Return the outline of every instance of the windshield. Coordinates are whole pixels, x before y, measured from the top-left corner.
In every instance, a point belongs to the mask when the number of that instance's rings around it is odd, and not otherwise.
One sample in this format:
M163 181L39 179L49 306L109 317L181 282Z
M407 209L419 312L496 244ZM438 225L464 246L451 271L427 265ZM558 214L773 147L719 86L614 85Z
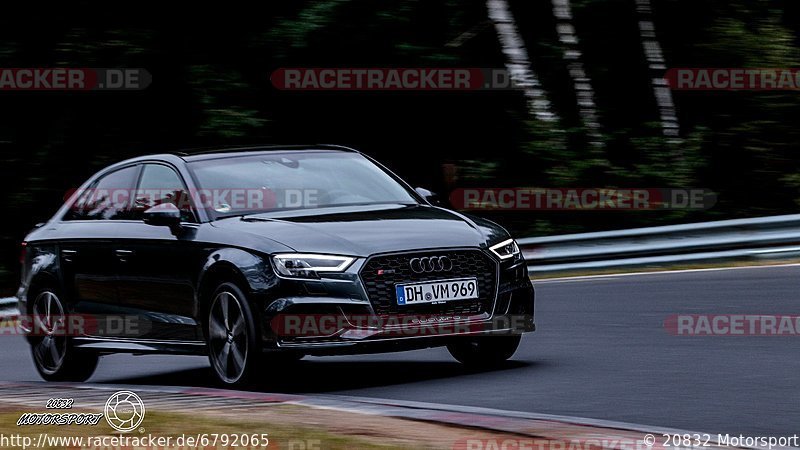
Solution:
M401 204L417 204L416 200L409 191L383 170L358 153L315 151L284 152L232 157L191 162L189 166L194 174L200 190L194 197L195 203L207 209L210 215L216 218L238 215L280 211L354 205Z

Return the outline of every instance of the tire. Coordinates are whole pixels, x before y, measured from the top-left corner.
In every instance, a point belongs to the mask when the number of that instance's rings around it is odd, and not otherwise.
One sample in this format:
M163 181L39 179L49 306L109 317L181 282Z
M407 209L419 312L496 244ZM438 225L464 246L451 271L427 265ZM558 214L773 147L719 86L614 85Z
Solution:
M66 308L58 293L54 288L44 287L35 291L31 311L36 323L41 324L34 327L34 332L29 338L31 349L32 358L37 371L45 381L65 381L80 382L88 380L94 372L99 362L99 355L93 352L78 349L73 346L72 337L64 333L59 334L66 321Z
M496 366L511 358L518 348L521 338L518 334L510 336L489 336L467 337L459 338L447 345L447 349L454 358L466 366L477 367L489 367Z
M258 343L255 321L245 294L233 283L226 282L219 285L212 296L207 312L206 329L208 352L213 374L220 385L227 387L237 387L246 385L252 382L260 363L261 352Z

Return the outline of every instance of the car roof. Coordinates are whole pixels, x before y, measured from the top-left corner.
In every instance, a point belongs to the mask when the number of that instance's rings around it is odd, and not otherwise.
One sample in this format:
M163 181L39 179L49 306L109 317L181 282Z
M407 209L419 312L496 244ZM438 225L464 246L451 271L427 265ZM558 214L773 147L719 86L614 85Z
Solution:
M223 157L234 157L269 152L319 151L361 153L356 150L348 147L331 144L313 144L309 145L271 145L216 147L167 152L139 156L121 161L106 167L95 175L106 173L127 165L152 161L161 161L176 164L183 162L188 162L215 159Z
M267 152L294 151L328 151L351 152L358 152L351 148L343 146L330 144L313 144L311 145L270 145L248 146L224 147L219 147L207 149L200 149L188 150L170 153L188 162L201 160L218 158L221 156L240 156L254 153Z

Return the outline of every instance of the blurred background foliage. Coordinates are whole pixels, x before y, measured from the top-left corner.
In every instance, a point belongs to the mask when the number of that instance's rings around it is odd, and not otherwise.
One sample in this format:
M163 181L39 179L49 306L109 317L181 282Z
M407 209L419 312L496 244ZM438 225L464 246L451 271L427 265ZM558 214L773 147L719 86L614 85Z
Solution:
M505 59L484 0L297 0L290 2L228 2L223 5L145 3L121 6L119 11L98 11L96 4L86 1L7 11L0 21L0 67L143 67L153 75L152 85L142 92L0 92L0 146L3 218L0 238L0 287L9 292L15 282L17 244L31 226L50 217L68 191L104 165L133 156L173 149L244 143L336 143L354 146L379 159L411 182L445 194L454 187L480 186L708 188L720 194L717 206L709 211L582 213L536 212L486 213L520 236L587 231L795 212L800 206L800 159L798 155L800 103L797 92L680 92L673 94L681 130L680 139L664 138L639 30L636 0L572 0L571 5L584 68L593 85L603 146L589 145L565 61L550 0L508 0L536 73L559 121L543 122L530 118L521 92L311 93L277 91L270 85L269 74L278 67L504 67ZM651 0L657 39L669 67L799 67L800 2L789 0Z

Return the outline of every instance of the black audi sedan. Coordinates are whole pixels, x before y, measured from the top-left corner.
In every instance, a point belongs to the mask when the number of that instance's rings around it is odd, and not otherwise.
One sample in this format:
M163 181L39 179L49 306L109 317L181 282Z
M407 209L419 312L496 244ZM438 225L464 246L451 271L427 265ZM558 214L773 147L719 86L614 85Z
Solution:
M17 296L35 366L44 379L82 381L92 375L100 356L111 353L208 355L214 373L223 386L258 381L259 374L304 357L394 351L444 346L463 364L488 365L505 361L516 351L522 332L534 331L534 293L521 252L508 232L494 223L437 206L430 191L414 189L382 165L356 150L337 146L317 145L226 149L212 152L145 156L117 163L100 171L78 189L49 221L36 227L23 241L23 277Z

